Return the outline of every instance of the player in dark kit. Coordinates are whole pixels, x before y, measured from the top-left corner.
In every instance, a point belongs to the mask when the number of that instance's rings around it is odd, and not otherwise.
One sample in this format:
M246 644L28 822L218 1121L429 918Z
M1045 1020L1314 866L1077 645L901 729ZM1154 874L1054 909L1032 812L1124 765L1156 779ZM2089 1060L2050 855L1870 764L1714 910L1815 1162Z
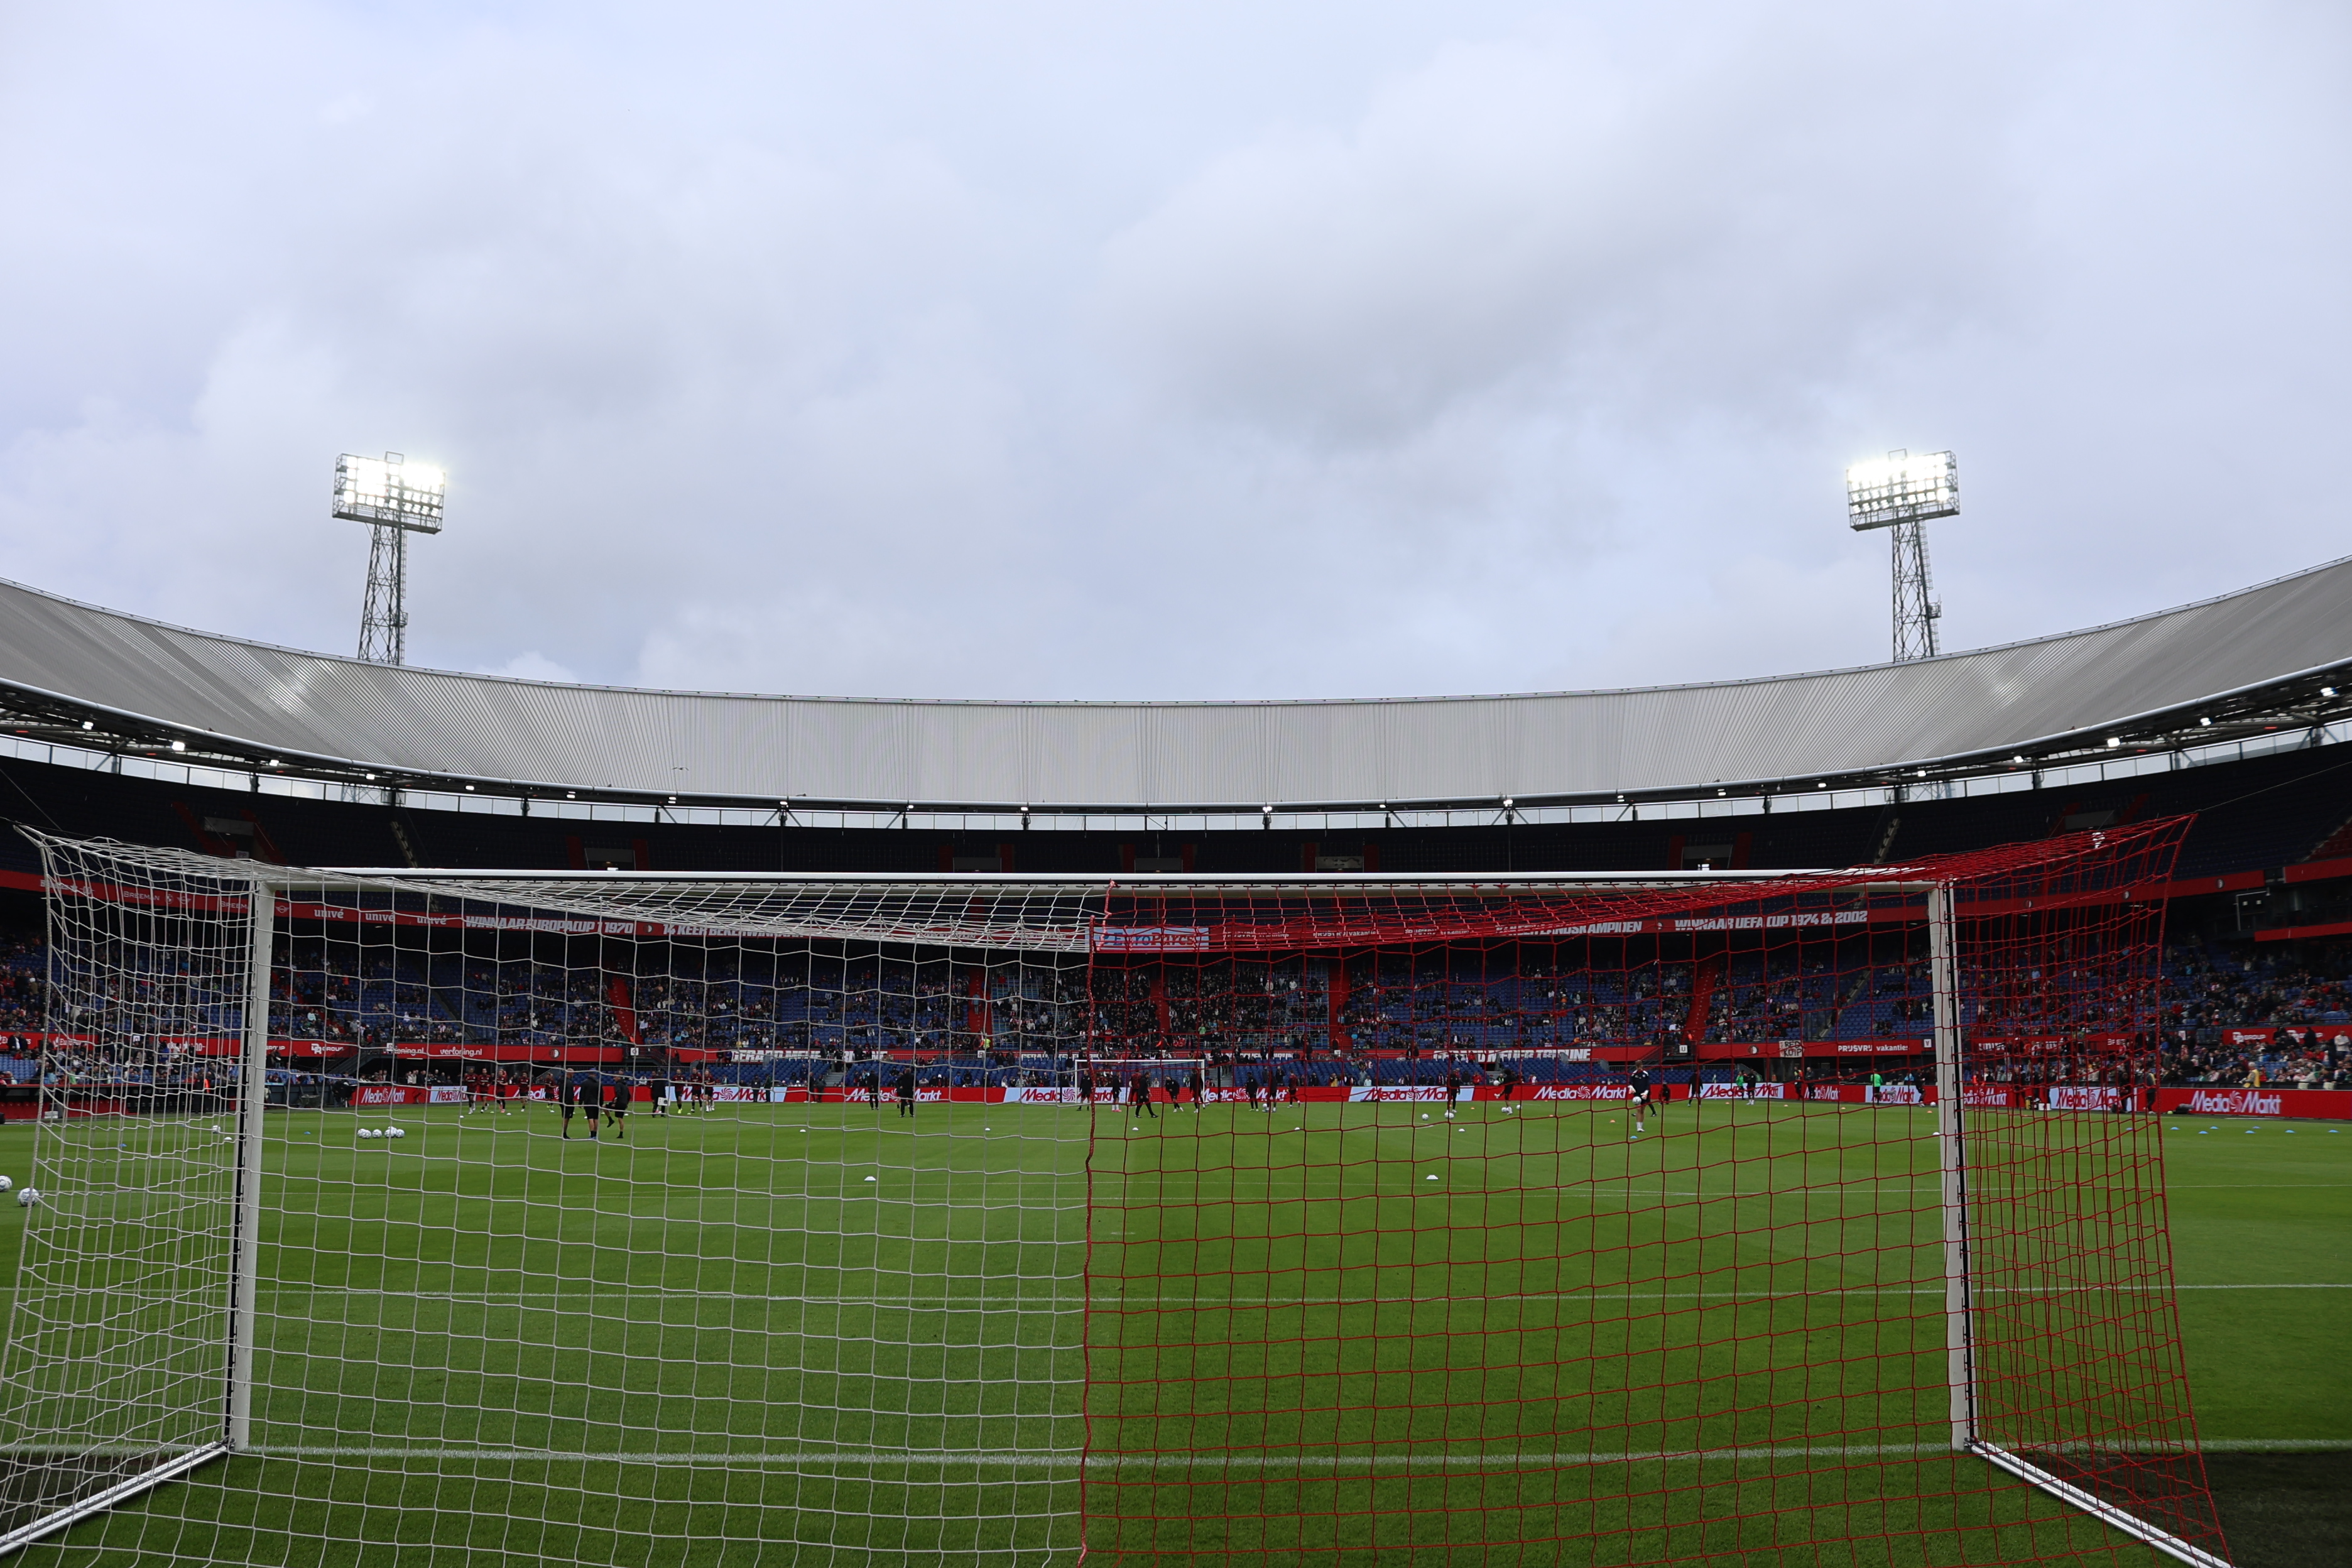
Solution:
M607 1121L615 1131L616 1137L625 1138L625 1119L628 1112L633 1090L630 1085L625 1081L615 1081L609 1088L605 1107Z
M1081 1103L1091 1107L1095 1099L1095 1081L1093 1073L1088 1069L1083 1069L1078 1073L1077 1085Z
M1651 1075L1645 1068L1636 1067L1629 1077L1629 1086L1632 1091L1631 1107L1636 1118L1635 1136L1645 1130L1645 1119L1654 1107L1654 1084Z
M898 1114L902 1117L912 1118L916 1112L916 1072L910 1065L902 1070L896 1082L896 1098Z
M1157 1113L1150 1101L1152 1080L1147 1074L1137 1073L1129 1082L1130 1114L1139 1119L1147 1114L1157 1120Z
M1191 1072L1191 1085L1192 1105L1196 1114L1200 1113L1205 1100L1206 1082L1203 1071L1196 1068Z
M1243 1085L1248 1105L1254 1110L1259 1109L1259 1087L1255 1077L1244 1070L1243 1077Z
M562 1137L568 1140L572 1122L575 1114L583 1109L589 1110L587 1134L592 1141L597 1137L596 1114L584 1080L575 1079L560 1089L562 1131Z

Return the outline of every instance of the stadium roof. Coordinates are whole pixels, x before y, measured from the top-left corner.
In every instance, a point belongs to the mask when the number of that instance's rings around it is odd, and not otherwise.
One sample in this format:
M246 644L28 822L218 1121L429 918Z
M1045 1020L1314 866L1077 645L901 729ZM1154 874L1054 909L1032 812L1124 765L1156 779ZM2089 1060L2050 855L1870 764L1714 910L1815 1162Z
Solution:
M0 582L0 688L16 726L102 749L151 750L179 741L190 753L318 776L545 795L922 809L1253 812L1656 798L1957 776L2120 746L2181 745L2244 728L2314 723L2352 711L2326 687L2352 668L2352 557L2227 595L2109 626L1929 659L1767 679L1610 690L1452 698L1244 702L995 702L767 697L567 685L382 665L195 632Z

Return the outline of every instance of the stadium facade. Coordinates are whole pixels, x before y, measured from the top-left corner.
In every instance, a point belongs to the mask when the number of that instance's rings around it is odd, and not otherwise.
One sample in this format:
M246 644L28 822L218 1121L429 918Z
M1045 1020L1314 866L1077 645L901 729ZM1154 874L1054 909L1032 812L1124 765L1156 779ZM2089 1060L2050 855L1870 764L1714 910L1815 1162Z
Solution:
M0 689L11 814L37 826L304 864L929 872L1389 873L1838 866L1977 847L2113 821L2197 813L2181 874L2198 890L2231 895L2227 926L2266 931L2352 918L2352 893L2330 885L2352 796L2338 744L2352 735L2352 558L2219 597L2099 627L1929 659L1769 679L1601 691L1376 700L1173 703L917 701L742 696L565 685L380 665L203 633L0 584Z

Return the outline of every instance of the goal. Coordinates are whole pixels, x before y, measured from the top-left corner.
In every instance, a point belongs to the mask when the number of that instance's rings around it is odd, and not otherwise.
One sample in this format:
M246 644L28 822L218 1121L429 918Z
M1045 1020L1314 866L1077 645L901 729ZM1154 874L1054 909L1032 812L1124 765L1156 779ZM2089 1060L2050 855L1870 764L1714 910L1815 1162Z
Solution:
M45 837L49 964L38 1120L0 1147L32 1190L0 1394L0 1551L41 1539L59 1561L1002 1563L1820 1562L2224 1559L2197 1449L2175 1319L2151 1084L2163 902L2181 824L2158 823L1936 860L1820 874L1516 875L1507 880L314 871ZM1188 1115L1145 1118L1081 1079L1185 1084Z

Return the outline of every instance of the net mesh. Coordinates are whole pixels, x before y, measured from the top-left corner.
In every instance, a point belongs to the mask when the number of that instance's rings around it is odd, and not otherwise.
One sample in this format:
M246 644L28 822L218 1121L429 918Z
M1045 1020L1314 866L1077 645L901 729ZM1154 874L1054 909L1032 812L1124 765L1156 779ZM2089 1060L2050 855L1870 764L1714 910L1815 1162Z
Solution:
M250 1429L236 1451L41 1547L59 1561L1048 1563L2027 1562L2137 1553L2123 1537L1954 1446L1925 883L1954 890L1957 1012L1966 1043L1973 1433L2189 1542L2220 1547L2187 1414L2153 1129L2130 1109L2151 1068L2160 903L2180 826L2158 824L1928 863L1766 880L1424 886L1360 878L1250 884L606 877L331 879L271 868L277 888ZM218 860L50 839L52 1011L15 1325L4 1369L11 1526L226 1438L247 894Z

